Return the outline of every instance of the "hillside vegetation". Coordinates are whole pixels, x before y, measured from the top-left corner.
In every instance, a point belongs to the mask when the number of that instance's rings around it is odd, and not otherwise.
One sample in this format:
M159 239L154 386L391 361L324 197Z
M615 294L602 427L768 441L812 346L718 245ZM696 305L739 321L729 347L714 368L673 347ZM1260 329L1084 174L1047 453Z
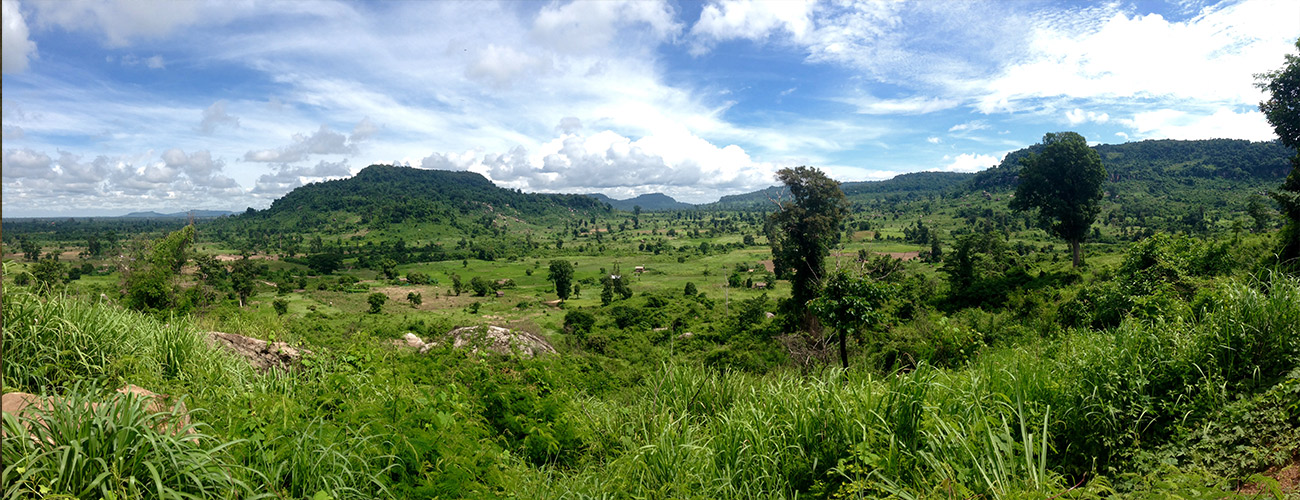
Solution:
M791 311L792 275L773 264L775 195L757 193L690 210L625 212L585 196L525 194L496 187L478 175L372 165L353 178L303 186L261 211L196 222L139 219L4 221L4 389L51 398L47 408L4 417L3 486L5 498L771 498L1008 499L1293 498L1300 457L1300 279L1275 257L1281 214L1256 192L1277 188L1275 147L1264 142L1157 143L1097 149L1111 178L1076 269L1068 246L1010 207L1013 185L972 186L985 174L917 173L882 182L842 184L845 216L827 236L826 271L852 279L839 300L849 319L813 332ZM210 340L214 331L291 345L303 355L263 371ZM499 327L554 348L554 355L493 351L483 326ZM131 383L185 403L161 412L112 391ZM849 368L839 369L837 337L845 335ZM1232 164L1247 176L1196 173Z

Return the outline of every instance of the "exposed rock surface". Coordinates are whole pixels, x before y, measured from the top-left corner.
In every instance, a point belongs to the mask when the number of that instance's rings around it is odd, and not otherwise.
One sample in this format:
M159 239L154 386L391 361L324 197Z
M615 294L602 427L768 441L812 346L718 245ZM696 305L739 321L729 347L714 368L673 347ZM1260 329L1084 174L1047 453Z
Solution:
M299 364L302 355L311 353L307 350L295 348L284 342L269 342L241 335L214 331L206 333L210 345L219 346L247 359L258 371L265 372L271 369L278 369L287 370Z
M473 354L481 349L498 354L515 354L525 357L531 357L541 354L552 354L556 352L546 339L532 333L517 331L495 326L486 326L482 327L469 326L452 329L445 337L455 349L468 349ZM439 345L437 342L425 342L413 333L408 332L400 339L392 340L393 344L401 347L414 349L422 354Z
M454 348L468 348L477 353L480 348L500 354L507 354L516 353L525 357L532 357L539 354L555 354L555 350L544 338L531 333L520 331L513 331L505 328L494 326L484 327L460 327L449 332L448 335Z

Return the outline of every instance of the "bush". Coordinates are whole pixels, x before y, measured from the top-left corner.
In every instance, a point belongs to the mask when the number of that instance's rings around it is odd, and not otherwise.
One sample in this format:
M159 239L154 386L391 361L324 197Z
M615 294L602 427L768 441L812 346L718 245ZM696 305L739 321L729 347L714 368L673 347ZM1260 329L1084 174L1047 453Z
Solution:
M288 301L283 298L275 298L272 303L274 309L277 314L282 316L287 313L288 307Z
M374 314L381 312L382 306L387 302L387 296L382 293L376 292L370 294L367 299L370 307L369 313Z

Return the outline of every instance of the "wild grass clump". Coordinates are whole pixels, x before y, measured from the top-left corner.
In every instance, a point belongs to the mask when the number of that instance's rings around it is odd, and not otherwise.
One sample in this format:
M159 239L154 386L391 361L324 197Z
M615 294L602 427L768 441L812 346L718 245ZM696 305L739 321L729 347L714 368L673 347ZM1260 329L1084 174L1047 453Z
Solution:
M18 416L4 413L3 480L5 498L155 498L159 499L204 498L257 498L255 485L262 482L259 474L229 462L226 451L234 442L223 442L204 433L207 427L199 423L178 425L186 416L178 407L164 412L149 412L147 400L132 394L116 394L105 399L89 386L77 385L52 398L44 408L30 406Z
M3 295L4 340L5 346L4 381L7 388L16 388L31 392L57 392L71 383L89 381L101 387L120 386L126 383L154 387L163 383L204 383L231 384L251 375L251 370L232 357L210 348L186 318L173 317L164 322L99 301L65 297L41 297L27 292L10 290Z

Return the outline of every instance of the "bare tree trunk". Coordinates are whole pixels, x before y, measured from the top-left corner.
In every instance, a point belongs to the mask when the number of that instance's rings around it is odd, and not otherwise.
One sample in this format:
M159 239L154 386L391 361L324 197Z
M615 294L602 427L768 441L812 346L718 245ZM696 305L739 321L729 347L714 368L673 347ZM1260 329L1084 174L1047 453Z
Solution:
M846 339L847 335L845 331L841 330L839 333L839 344L840 356L843 368L846 369L848 368L848 364L847 343Z
M1073 260L1073 267L1075 268L1079 267L1082 261L1081 249L1081 245L1079 241L1075 240L1069 242L1071 247Z

